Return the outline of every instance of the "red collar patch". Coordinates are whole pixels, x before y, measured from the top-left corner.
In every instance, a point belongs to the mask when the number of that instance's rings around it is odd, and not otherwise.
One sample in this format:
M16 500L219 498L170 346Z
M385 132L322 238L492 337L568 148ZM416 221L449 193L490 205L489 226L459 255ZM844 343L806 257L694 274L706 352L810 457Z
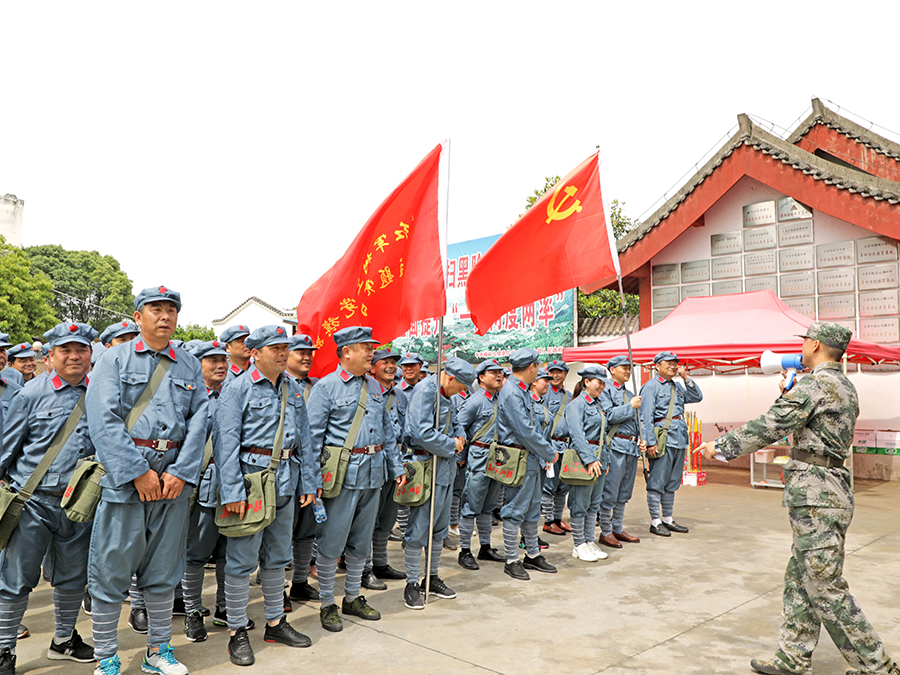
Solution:
M657 379L660 383L665 383L666 381L665 379L660 376L658 376Z
M144 351L145 348L142 339L140 339L135 343L134 347L135 351Z
M347 383L353 376L343 368L339 366L338 374L341 380Z
M459 392L459 396L463 399L465 399L469 396L469 392L466 390L461 390L463 391Z
M489 391L485 389L484 392L485 397L489 400L493 400L493 394Z
M614 381L615 388L617 389L621 389L622 387L623 386L619 383Z
M536 402L538 402L540 401L540 397L537 396L536 393L532 392L531 395L532 399Z
M52 379L52 383L54 387L55 390L59 390L63 385L63 382L58 374L56 374Z
M551 387L554 393L557 393L561 390L554 385L551 385Z
M235 374L239 375L243 372L239 367L234 364L233 363L230 367L230 371Z
M584 398L588 403L593 403L594 399L588 394L586 394L585 393Z
M527 385L522 381L520 380L519 379L518 384L519 388L524 391L527 391L528 389Z
M251 371L250 374L251 380L254 382L258 382L262 378L261 374L258 369L254 366Z

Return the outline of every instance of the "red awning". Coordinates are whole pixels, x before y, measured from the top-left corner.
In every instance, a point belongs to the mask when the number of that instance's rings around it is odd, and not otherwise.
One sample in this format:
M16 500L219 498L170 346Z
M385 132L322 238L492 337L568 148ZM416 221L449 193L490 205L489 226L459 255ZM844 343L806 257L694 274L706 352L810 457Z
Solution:
M802 339L796 336L803 333L812 320L791 309L770 290L750 293L685 299L662 321L631 335L633 359L639 364L652 363L653 356L661 351L674 351L682 362L694 367L731 369L746 366L758 367L760 354L765 350L786 354L800 352ZM604 363L613 356L627 353L626 339L623 337L596 345L563 349L563 359L568 362L578 361ZM852 339L847 352L848 361L856 363L900 363L900 348Z

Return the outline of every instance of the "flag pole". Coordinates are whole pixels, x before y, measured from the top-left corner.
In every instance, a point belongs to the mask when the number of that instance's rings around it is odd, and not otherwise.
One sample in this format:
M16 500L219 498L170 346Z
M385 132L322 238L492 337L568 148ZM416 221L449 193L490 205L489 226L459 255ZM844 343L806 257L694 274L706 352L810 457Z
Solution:
M629 362L632 366L632 385L634 389L635 395L639 395L639 391L637 383L636 369L633 358L632 347L630 337L629 323L626 308L626 304L621 273L617 269L617 277L619 289L625 333ZM640 453L642 461L642 467L645 481L649 480L649 471L646 454L642 449ZM638 434L638 438L643 441L643 431L640 416L636 408L634 412L636 419Z
M424 600L427 606L431 580L431 569L430 562L432 557L437 466L437 457L433 456L430 461L433 463L431 485L431 494L427 544L426 549L426 568ZM439 318L438 343L436 361L436 395L435 430L440 431L441 378L443 355L443 338L444 316ZM449 211L450 140L448 139L442 145L442 153L446 152L445 174L444 229L443 245L446 246L446 241ZM446 293L446 266L443 255L441 261Z

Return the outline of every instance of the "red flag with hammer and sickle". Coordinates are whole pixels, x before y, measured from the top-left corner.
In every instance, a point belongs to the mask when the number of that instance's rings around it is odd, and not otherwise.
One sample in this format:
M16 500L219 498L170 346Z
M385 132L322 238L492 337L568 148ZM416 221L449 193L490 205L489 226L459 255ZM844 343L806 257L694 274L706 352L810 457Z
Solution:
M338 362L333 334L342 328L353 326L372 327L374 339L386 343L405 333L412 322L444 315L446 308L445 282L442 267L438 221L438 179L442 145L438 144L376 210L339 260L304 293L297 308L298 332L308 334L317 348L313 362L312 375L321 376L333 371Z
M611 226L605 214L599 178L599 161L597 152L560 181L538 201L509 229L487 251L469 274L466 296L466 304L479 335L483 335L497 319L509 310L551 295L618 272L618 258Z

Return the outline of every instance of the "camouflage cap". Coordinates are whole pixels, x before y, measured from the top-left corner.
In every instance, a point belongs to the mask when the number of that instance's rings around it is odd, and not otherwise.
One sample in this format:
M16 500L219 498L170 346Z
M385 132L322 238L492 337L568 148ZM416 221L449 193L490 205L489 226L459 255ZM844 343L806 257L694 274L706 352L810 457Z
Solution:
M852 331L845 327L835 323L827 322L812 322L805 333L797 337L809 338L820 342L845 352L852 335Z

